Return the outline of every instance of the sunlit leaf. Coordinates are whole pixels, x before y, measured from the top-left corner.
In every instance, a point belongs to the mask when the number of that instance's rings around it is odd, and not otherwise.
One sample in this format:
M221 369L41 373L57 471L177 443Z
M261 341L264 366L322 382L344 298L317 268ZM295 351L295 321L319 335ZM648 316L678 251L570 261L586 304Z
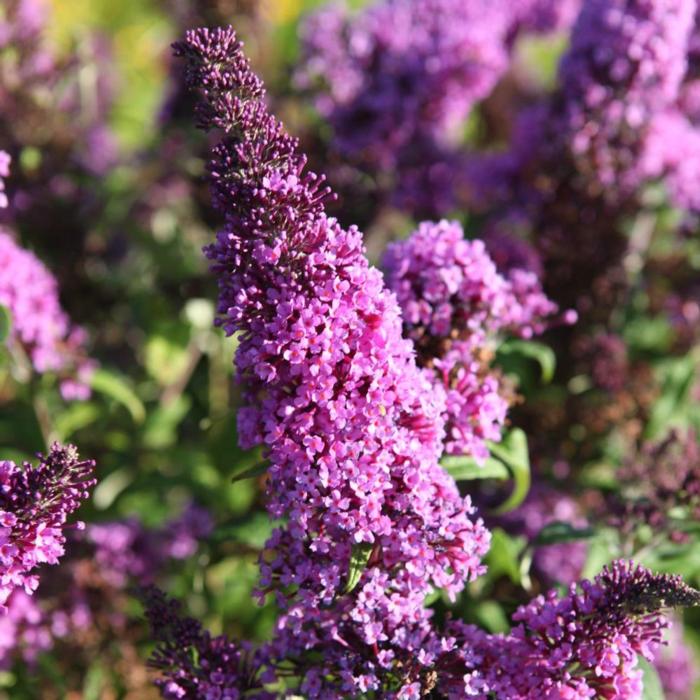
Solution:
M351 556L349 567L347 583L343 593L351 593L357 585L367 565L374 547L373 543L361 543L353 545Z
M512 476L505 464L497 459L489 458L482 464L478 462L472 457L460 456L448 456L441 459L441 466L457 481L461 481L485 479L495 479L504 480L508 479Z
M93 374L91 380L91 386L93 390L106 396L112 399L126 408L129 412L134 422L139 423L144 421L146 414L143 404L133 389L129 380L125 377L113 371L102 368L98 368Z
M12 325L11 314L8 308L0 304L0 343L4 343L9 337Z
M497 509L497 513L504 513L514 509L524 501L530 488L531 479L529 455L526 435L521 429L515 428L506 435L501 443L489 443L492 456L502 461L508 468L513 478L513 489L507 500Z

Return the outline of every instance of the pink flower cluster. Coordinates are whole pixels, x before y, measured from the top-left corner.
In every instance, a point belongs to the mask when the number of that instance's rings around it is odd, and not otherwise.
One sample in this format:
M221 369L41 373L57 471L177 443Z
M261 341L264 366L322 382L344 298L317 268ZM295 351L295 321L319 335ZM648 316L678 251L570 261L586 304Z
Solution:
M590 169L603 187L613 187L625 192L633 191L649 174L643 153L645 132L654 118L673 106L678 97L687 62L688 41L693 24L695 0L614 0L592 0L584 4L572 34L572 44L562 63L560 79L562 95L567 105L566 119L572 135L571 146L574 156L582 161L579 168Z
M239 339L235 363L246 403L239 413L239 437L244 447L262 446L268 463L267 502L270 515L281 522L268 541L260 559L262 596L272 592L280 611L275 637L255 659L226 638L211 639L194 621L182 621L161 595L147 603L159 645L154 660L165 676L158 682L164 697L225 697L234 687L263 698L266 669L293 674L303 697L326 700L374 696L392 700L418 700L434 692L452 698L527 700L601 697L635 700L641 687L636 655L648 656L661 639L661 607L698 604L700 595L680 582L621 561L560 599L552 592L519 609L510 635L491 635L456 622L442 636L423 602L438 587L454 597L480 572L490 536L439 462L445 436L446 388L434 378L447 342L459 346L506 330L531 336L554 310L529 271L499 274L481 242L466 242L458 226L424 224L410 240L392 249L388 272L400 300L384 285L380 272L368 266L358 229L345 230L325 213L323 179L308 171L297 142L265 108L263 83L253 74L232 29L192 30L174 49L187 60L187 82L204 96L198 111L201 127L223 132L209 164L213 198L226 223L206 252L219 281L219 325ZM417 364L415 348L432 360Z
M246 405L239 413L239 434L243 446L263 445L270 464L267 494L270 515L288 520L272 537L261 560L262 587L275 592L283 612L278 627L277 648L286 656L323 648L323 661L305 672L304 692L310 697L381 689L387 676L405 676L404 686L418 681L428 661L420 655L431 632L422 599L434 587L444 588L453 596L483 569L480 560L488 546L488 533L437 461L442 450L444 394L433 390L427 375L416 366L411 342L403 338L400 310L393 295L384 287L381 274L368 266L357 229L344 230L324 214L319 177L304 171L305 158L297 152L297 143L264 108L262 87L248 66L232 30L192 31L176 50L188 58L190 84L203 89L206 101L199 114L208 127L222 127L227 134L215 149L211 169L214 199L228 222L207 253L219 278L221 323L227 331L241 334L235 364L245 389ZM353 582L352 562L362 555L364 572Z
M90 476L94 466L93 461L80 461L76 449L71 446L63 447L55 443L46 457L41 457L37 466L26 462L21 468L11 461L0 461L0 606L4 606L11 592L17 588L22 588L30 595L39 584L38 575L31 573L39 564L56 564L64 552L65 536L63 532L68 516L75 511L88 496L94 481Z
M72 325L60 305L56 280L47 268L29 251L19 246L9 232L0 228L0 304L8 309L11 316L11 329L10 342L23 350L27 355L37 373L53 372L59 376L61 393L66 400L84 400L90 396L89 384L95 365L85 354L86 333L80 328Z
M419 364L432 370L431 380L446 391L446 451L453 454L469 454L481 460L489 456L485 440L499 441L508 406L497 377L489 371L487 360L495 348L497 336L506 333L527 337L544 332L548 320L559 308L544 295L535 273L519 268L512 268L505 276L499 273L483 242L465 240L461 226L456 222L442 221L436 224L425 222L408 239L390 244L383 259L387 286L395 293L403 315L405 334L415 342Z
M700 602L700 594L683 583L679 577L654 574L630 562L616 561L593 580L571 585L568 595L560 597L553 591L518 609L513 617L516 625L508 636L489 635L473 627L457 622L452 629L456 651L448 653L441 663L447 680L444 689L448 698L455 700L467 697L483 700L492 697L514 700L584 700L601 697L617 700L640 700L642 691L642 673L638 663L638 655L650 661L662 640L662 633L666 625L659 612L666 607L696 605Z

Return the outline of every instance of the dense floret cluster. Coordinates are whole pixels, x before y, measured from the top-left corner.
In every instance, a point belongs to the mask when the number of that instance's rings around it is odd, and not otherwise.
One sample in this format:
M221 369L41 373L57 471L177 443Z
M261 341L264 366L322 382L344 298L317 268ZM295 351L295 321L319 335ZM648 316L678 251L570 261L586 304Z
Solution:
M512 700L530 700L568 698L580 699L602 697L630 700L642 697L642 672L638 664L638 656L651 660L661 641L666 624L660 614L663 608L699 604L698 592L688 588L678 577L654 574L629 562L616 561L592 581L582 581L579 591L574 583L567 595L560 597L553 591L518 609L513 617L516 625L508 636L488 635L480 630L457 623L453 631L459 640L460 648L456 655L463 664L452 688L447 693L449 698L472 697L484 700L490 696Z
M497 269L481 240L466 241L460 224L443 221L437 224L424 223L408 239L390 244L383 259L387 286L396 294L403 316L405 334L415 343L419 365L429 369L434 383L446 392L446 449L447 453L472 455L481 460L489 456L485 440L499 441L509 403L497 376L489 371L489 360L500 336L507 333L527 338L543 332L551 316L559 309L542 291L534 272L512 267L504 277Z
M11 461L0 461L0 523L2 527L2 546L0 561L0 605L4 606L10 594L17 588L22 588L29 594L36 590L40 579L34 570L41 564L56 564L63 555L66 538L64 531L67 519L89 495L89 490L95 483L91 476L94 466L93 461L81 461L74 447L54 444L48 454L35 465L29 463L19 466Z
M260 670L264 662L264 654L246 649L223 636L213 637L194 619L182 616L179 602L168 599L158 588L150 587L144 593L144 602L153 637L159 644L151 659L151 665L163 673L163 678L155 682L166 700L222 698L255 698L259 700L271 700L276 696L264 690L263 683L269 679Z
M229 135L216 148L211 169L215 201L226 216L227 225L207 252L220 281L221 324L228 331L242 333L235 363L249 404L239 412L239 433L245 446L264 445L269 462L268 509L274 518L287 516L290 524L275 531L262 562L262 586L276 591L285 611L280 622L280 638L299 651L322 645L328 669L314 674L314 685L333 672L335 686L346 692L382 687L378 671L396 669L400 655L417 653L427 632L428 613L421 602L434 585L455 594L481 570L480 560L488 545L488 536L480 521L472 519L472 506L436 462L442 450L444 395L431 390L428 378L415 364L410 341L402 338L400 310L377 270L368 267L358 230L345 230L324 215L319 178L303 171L305 161L296 144L262 105L262 86L249 69L231 30L193 31L176 50L188 58L191 85L205 89L206 102L201 114L207 126L224 128ZM366 553L367 569L351 592L348 579L358 550ZM340 659L347 668L339 677L332 664Z

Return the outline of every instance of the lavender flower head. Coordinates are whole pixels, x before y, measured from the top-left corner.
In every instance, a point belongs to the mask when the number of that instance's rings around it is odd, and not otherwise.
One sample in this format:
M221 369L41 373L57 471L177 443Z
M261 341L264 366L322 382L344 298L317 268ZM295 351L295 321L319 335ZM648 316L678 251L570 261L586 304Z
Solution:
M94 559L100 567L102 576L114 587L124 586L130 578L143 584L152 582L157 573L162 569L168 559L183 560L194 554L200 540L210 534L213 526L212 518L205 510L190 504L180 516L167 522L160 528L148 531L136 517L105 523L91 524L86 527L83 539L94 546Z
M487 96L508 66L508 34L510 13L507 3L500 0L377 0L356 13L349 13L342 3L330 4L310 16L301 26L302 55L296 83L311 93L317 108L333 129L331 145L344 160L375 176L379 190L390 195L394 205L422 216L441 216L453 209L461 188L462 158L456 146L461 139L462 124L475 103Z
M567 595L560 597L553 591L518 609L512 618L518 624L508 636L488 635L477 629L458 623L453 630L457 639L455 649L443 661L444 667L457 677L447 681L447 695L451 700L468 696L483 700L492 696L514 700L575 700L600 697L618 700L641 700L643 685L638 655L651 661L661 642L666 624L660 613L665 608L699 605L700 593L684 584L679 577L653 573L631 562L616 561L593 580L572 585Z
M52 634L35 596L30 596L21 589L15 589L10 595L6 602L6 613L0 617L0 669L8 671L17 655L21 657L22 661L30 666L34 664L42 652L49 650L52 646Z
M12 321L9 343L23 349L37 373L53 372L59 376L61 393L66 400L84 400L90 396L89 383L95 364L85 356L84 347L87 335L81 328L72 325L60 305L56 280L46 267L30 252L20 247L9 233L0 227L0 304L9 309Z
M439 140L464 118L473 104L488 94L508 64L504 42L508 16L501 2L463 2L456 0L380 0L351 17L341 5L333 4L308 18L302 31L303 57L299 80L302 85L312 86L320 81L326 84L315 100L320 111L333 125L340 152L346 155L365 153L386 169L393 164L398 151L418 135L424 133L437 135Z
M162 676L155 682L165 700L222 698L233 700L244 697L260 700L272 700L277 696L264 690L264 682L275 679L261 670L265 660L264 653L251 651L233 642L224 636L212 637L196 620L182 616L179 602L168 599L158 588L152 587L144 591L144 603L154 639L159 643L150 660L150 665L161 672Z
M93 461L80 461L75 447L53 444L48 455L40 458L37 466L26 462L21 468L11 461L0 461L0 526L0 605L4 606L10 593L17 588L23 588L29 595L38 587L39 579L33 570L41 564L56 564L64 552L66 520L88 496L95 480L90 477L94 467Z
M579 162L579 167L594 174L602 187L612 187L627 191L634 190L647 175L642 158L645 131L655 115L661 113L677 100L686 65L686 53L696 5L693 0L592 0L585 3L573 30L571 48L562 61L560 79L563 98L566 102L568 127L576 132L571 144L573 154Z
M436 586L454 595L483 569L480 561L490 539L481 521L472 519L473 508L437 462L442 450L444 394L435 390L416 364L411 341L402 338L401 310L376 269L369 268L358 229L344 230L324 213L322 179L304 170L306 162L295 141L265 109L262 84L251 71L232 30L191 31L175 50L188 59L188 81L205 95L198 115L205 128L220 128L226 134L214 150L210 171L214 203L225 216L226 225L206 252L219 279L221 324L228 333L241 333L235 363L245 391L245 405L239 412L239 433L242 446L263 445L270 464L267 492L267 507L273 518L286 517L288 522L274 532L261 559L263 592L274 592L282 611L275 644L279 654L300 659L303 691L309 698L329 697L328 693L354 694L383 687L385 677L401 678L398 688L423 683L431 659L419 653L432 633L422 599ZM350 580L351 560L363 553L366 564L357 581ZM323 659L305 665L304 652L323 648Z
M483 461L488 455L485 440L499 441L509 402L497 377L489 371L488 363L496 344L496 336L504 332L528 337L544 331L548 319L558 308L544 294L534 273L518 268L511 269L506 278L498 272L482 241L466 241L460 224L443 221L436 224L425 222L406 240L390 244L383 259L387 285L396 295L402 310L406 335L415 342L419 364L431 370L431 379L446 391L446 451L453 454L470 454Z

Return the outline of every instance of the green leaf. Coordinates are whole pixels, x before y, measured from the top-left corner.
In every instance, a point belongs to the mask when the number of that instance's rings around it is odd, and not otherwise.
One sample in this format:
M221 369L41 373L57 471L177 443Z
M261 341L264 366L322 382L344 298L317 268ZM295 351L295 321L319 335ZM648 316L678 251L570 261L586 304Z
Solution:
M133 389L128 379L113 371L102 368L98 368L93 374L91 380L91 385L92 389L107 396L123 406L128 410L135 423L142 423L146 415L145 408Z
M191 406L192 400L189 395L181 394L168 403L160 405L149 414L143 433L143 444L152 449L158 449L170 447L177 442L177 430L179 425L188 413Z
M270 519L266 513L258 512L245 519L245 520L220 526L213 532L211 539L215 542L236 542L252 548L262 550L274 529L279 523Z
M522 503L529 491L531 480L529 455L526 435L521 429L515 428L506 435L501 443L490 443L489 445L492 455L503 462L508 468L514 480L513 489L509 497L495 512L504 513L512 510Z
M269 465L265 460L261 462L257 462L251 466L249 463L245 462L237 466L231 478L232 483L233 482L261 476L267 472Z
M367 565L374 547L374 543L363 543L355 544L352 549L347 582L344 592L346 594L352 592L357 585Z
M544 546L561 543L571 542L591 538L595 533L594 528L576 528L565 522L560 522L556 521L549 524L540 531L533 542L533 546Z
M689 423L691 411L694 405L692 397L692 391L696 378L696 360L692 355L680 358L674 358L658 364L657 373L658 380L661 385L661 395L654 403L646 429L646 437L652 439L660 437L671 427L686 427Z
M110 507L121 493L133 482L133 476L130 471L125 468L121 468L116 470L100 480L94 490L93 497L93 503L98 510L104 510Z
M181 323L166 324L147 339L144 349L144 365L150 376L154 378L162 388L177 382L187 369L189 361L188 352L188 345L190 334L189 328Z
M76 402L68 406L60 413L56 417L54 423L54 427L59 436L61 441L65 441L77 431L82 429L94 423L100 416L100 410L94 403L84 402Z
M0 304L0 343L4 343L9 337L12 325L11 314L8 308Z
M642 700L665 700L664 691L658 673L652 664L642 657L638 656L639 665L643 673L643 689Z
M495 528L492 532L491 546L485 559L488 569L489 576L496 578L506 575L516 585L521 585L521 573L519 561L519 557L525 545L524 538L513 538L500 528Z
M503 462L492 458L487 459L483 464L479 464L474 458L463 456L447 456L441 462L441 466L453 477L455 481L461 481L485 479L495 479L504 480L509 479L511 475L508 469Z
M544 383L548 383L552 381L556 367L556 356L553 350L548 346L538 342L530 341L520 339L506 340L498 349L498 355L502 358L506 358L510 356L518 356L535 361L539 364L541 372L541 378Z

